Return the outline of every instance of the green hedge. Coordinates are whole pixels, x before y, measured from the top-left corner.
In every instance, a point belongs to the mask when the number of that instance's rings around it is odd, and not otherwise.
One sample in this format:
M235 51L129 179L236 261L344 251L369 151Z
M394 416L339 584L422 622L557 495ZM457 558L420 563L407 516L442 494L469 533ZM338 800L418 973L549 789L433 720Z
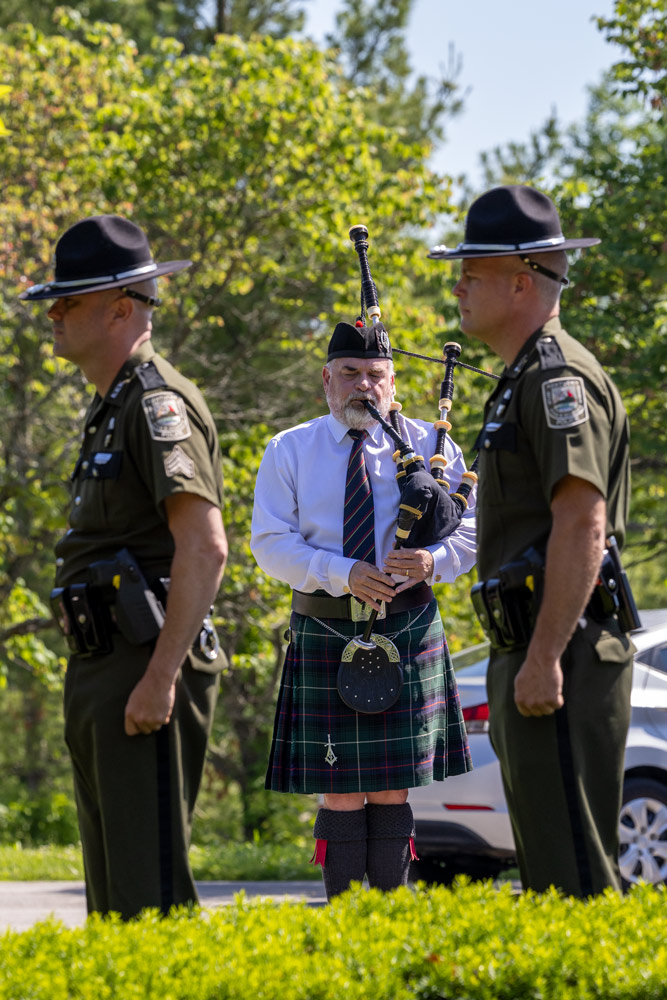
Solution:
M190 861L196 880L220 880L245 881L278 880L282 881L312 879L321 882L321 869L310 863L315 844L310 838L307 842L298 844L242 843L229 842L207 847L193 845L190 850ZM24 848L20 843L10 846L0 845L0 880L18 881L83 879L83 866L80 846L44 846L36 848Z
M493 998L555 1000L617 1000L667 998L667 895L663 889L642 886L623 898L610 893L586 902L560 898L556 893L513 895L508 887L496 891L489 883L458 883L453 890L440 887L387 894L357 890L320 909L303 904L252 902L240 895L234 905L216 910L178 911L166 920L151 912L128 924L113 919L90 918L83 928L68 929L51 920L23 933L7 933L0 943L0 1000L259 1000L419 1000Z

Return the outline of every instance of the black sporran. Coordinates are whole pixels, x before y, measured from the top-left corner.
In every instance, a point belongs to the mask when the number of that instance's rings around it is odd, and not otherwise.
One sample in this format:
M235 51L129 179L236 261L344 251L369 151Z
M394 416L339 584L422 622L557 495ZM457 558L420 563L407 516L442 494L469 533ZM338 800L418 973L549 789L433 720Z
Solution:
M361 637L354 637L346 646L343 652L337 678L337 689L342 700L350 709L367 714L374 714L382 712L393 706L400 696L403 684L403 673L400 663L400 657L397 647L386 637L372 634L367 641Z

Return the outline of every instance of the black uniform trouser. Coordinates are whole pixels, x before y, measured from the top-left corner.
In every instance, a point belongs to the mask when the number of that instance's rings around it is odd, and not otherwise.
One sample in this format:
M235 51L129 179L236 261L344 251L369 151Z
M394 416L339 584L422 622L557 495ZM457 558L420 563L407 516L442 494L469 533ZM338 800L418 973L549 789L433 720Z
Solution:
M584 897L610 886L620 889L618 862L618 824L623 778L625 744L629 722L633 647L626 637L608 632L591 622L585 631L578 627L561 660L564 677L564 706L552 716L523 717L514 704L514 679L525 657L525 650L492 653L488 674L489 713L492 745L499 758L523 886L542 892L553 884L567 894Z
M65 736L73 765L76 800L83 853L88 911L117 911L127 920L145 907L156 907L166 914L171 906L198 901L188 857L192 816L203 769L218 687L218 676L192 668L193 654L188 657L177 682L175 703L170 723L151 735L126 736L124 729L124 710L130 693L146 669L151 648L130 646L121 636L115 636L111 655L86 658L72 656L68 666L64 691Z

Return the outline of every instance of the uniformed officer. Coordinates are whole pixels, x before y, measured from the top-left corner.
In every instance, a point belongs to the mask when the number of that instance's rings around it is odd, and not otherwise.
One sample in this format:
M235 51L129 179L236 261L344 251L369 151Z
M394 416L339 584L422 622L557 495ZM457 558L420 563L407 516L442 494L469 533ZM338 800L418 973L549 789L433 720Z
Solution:
M564 239L556 207L546 195L526 186L502 186L485 193L469 207L464 241L454 248L435 247L429 255L436 260L463 259L457 286L462 331L485 342L507 365L485 408L485 425L480 435L480 488L478 500L478 564L481 583L475 590L476 608L492 639L488 686L491 738L500 762L524 887L541 891L553 884L569 894L583 896L620 885L617 854L625 740L630 716L632 645L619 623L614 601L603 601L596 587L606 541L623 543L629 496L628 421L618 392L593 355L564 331L559 322L560 291L567 283L567 250L599 244L596 238Z
M68 531L56 546L57 615L72 650L64 685L65 736L72 761L85 871L88 911L117 911L126 919L148 906L167 912L171 906L198 900L188 858L191 818L202 773L222 660L208 613L222 576L228 548L221 516L222 477L216 428L200 392L152 349L152 312L158 304L156 277L185 269L190 261L154 262L144 232L130 220L109 214L80 221L65 232L55 248L56 278L46 285L33 285L20 298L55 300L47 313L53 324L54 354L75 363L97 390L86 414L80 454L71 477L72 495Z

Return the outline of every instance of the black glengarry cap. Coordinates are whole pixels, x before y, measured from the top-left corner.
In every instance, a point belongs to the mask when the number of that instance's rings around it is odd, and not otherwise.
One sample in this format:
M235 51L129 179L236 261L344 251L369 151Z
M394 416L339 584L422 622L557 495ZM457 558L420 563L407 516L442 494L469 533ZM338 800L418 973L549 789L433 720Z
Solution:
M383 324L379 322L367 327L363 326L355 326L345 322L341 322L336 325L328 346L327 361L345 357L369 359L378 358L392 360L392 349L387 332Z

